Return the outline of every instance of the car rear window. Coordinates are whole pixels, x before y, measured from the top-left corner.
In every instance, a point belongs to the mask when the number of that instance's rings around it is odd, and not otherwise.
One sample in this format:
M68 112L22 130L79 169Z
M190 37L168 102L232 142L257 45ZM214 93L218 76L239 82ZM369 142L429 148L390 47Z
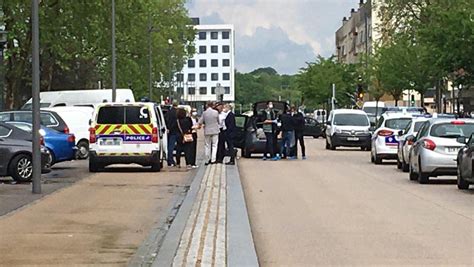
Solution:
M150 124L150 116L149 111L147 107L135 106L111 106L107 107L101 107L98 113L97 123L100 124Z
M474 132L474 123L457 124L449 123L442 123L440 124L436 124L432 126L430 133L430 135L434 137L449 138L455 138L463 136L466 137L470 137Z
M46 126L56 126L59 124L52 114L48 113L43 113L43 111L40 115L41 125ZM18 113L14 113L14 119L12 120L16 121L32 123L32 112L20 112Z
M399 118L397 119L390 119L386 120L385 125L385 127L392 129L395 129L400 130L405 129L412 119L408 118Z
M346 113L348 114L336 114L334 117L334 125L343 126L369 126L369 121L367 116L366 115L358 114L352 114Z
M414 131L414 132L418 132L422 126L424 122L425 121L418 121L420 122L415 122Z

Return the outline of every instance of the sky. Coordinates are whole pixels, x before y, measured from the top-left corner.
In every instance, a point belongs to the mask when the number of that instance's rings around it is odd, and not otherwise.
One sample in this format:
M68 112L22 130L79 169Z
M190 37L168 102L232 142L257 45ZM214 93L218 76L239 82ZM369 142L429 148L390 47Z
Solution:
M295 74L309 62L314 61L317 55L328 57L335 53L335 32L342 24L342 18L350 15L350 8L358 8L359 0L188 0L187 5L190 17L199 17L202 24L233 24L235 29L235 43L236 47L235 58L236 69L240 72L249 72L260 67L272 67L282 74Z

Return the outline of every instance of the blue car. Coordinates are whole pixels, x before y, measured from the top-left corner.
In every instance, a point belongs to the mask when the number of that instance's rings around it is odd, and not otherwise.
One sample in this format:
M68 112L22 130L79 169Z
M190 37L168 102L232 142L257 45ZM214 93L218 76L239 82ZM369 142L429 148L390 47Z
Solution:
M69 161L75 159L76 152L77 148L75 144L75 136L72 134L66 134L46 127L42 126L40 132L43 138L44 142L44 146L49 150L50 154L50 164L51 166L56 163L65 161ZM32 124L30 123L9 121L10 122L5 122L12 125L25 131L32 132Z

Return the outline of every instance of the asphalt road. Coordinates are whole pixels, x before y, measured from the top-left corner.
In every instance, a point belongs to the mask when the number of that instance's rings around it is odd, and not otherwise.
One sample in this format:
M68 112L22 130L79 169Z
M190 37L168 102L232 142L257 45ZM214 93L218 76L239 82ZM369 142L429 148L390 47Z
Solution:
M455 177L434 178L429 185L421 185L408 180L408 175L396 169L395 162L377 166L370 163L369 153L354 149L324 150L324 140L306 139L308 160L264 162L260 159L240 159L239 165L257 252L261 266L270 266L387 265L409 265L474 266L474 187L467 191L459 191L455 184Z

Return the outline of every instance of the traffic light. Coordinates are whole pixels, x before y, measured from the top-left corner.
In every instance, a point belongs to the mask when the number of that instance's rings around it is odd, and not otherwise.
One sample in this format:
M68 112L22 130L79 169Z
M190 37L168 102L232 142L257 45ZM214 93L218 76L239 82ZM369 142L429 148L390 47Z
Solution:
M411 95L411 106L415 106L416 102L415 104L415 95Z
M357 87L357 96L359 100L362 100L364 96L364 93L363 88L361 84L358 84Z

